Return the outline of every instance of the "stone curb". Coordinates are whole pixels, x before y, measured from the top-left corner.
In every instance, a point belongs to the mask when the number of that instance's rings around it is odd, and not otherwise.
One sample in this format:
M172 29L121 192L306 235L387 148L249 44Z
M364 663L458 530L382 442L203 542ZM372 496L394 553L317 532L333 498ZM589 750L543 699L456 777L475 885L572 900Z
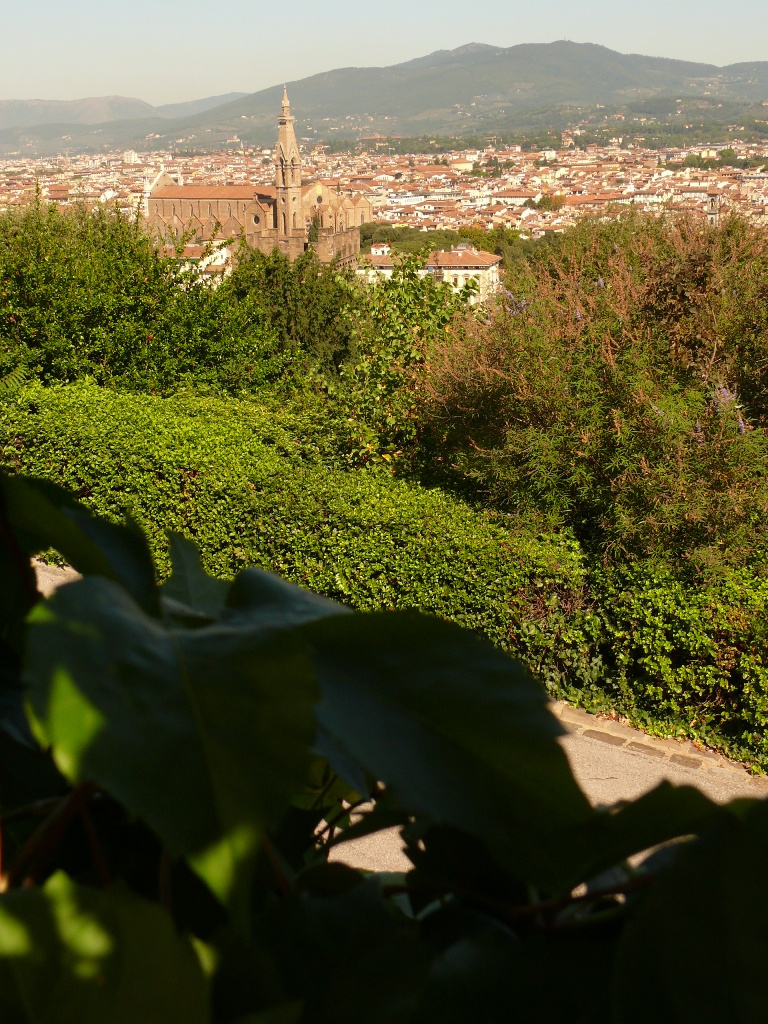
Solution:
M629 753L647 756L666 761L679 767L715 773L727 772L740 774L744 780L768 793L768 777L751 775L745 766L712 751L701 748L688 740L666 739L650 736L634 728L609 718L591 714L582 709L561 702L551 701L550 708L559 719L568 733L580 735L586 738L622 748Z

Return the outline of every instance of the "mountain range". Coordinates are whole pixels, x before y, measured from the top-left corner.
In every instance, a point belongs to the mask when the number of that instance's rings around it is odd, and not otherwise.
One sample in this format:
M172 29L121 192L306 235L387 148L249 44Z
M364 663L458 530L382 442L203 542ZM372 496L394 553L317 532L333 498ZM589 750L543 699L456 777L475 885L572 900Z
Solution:
M114 121L133 119L166 118L181 118L194 115L245 97L247 93L235 92L218 96L178 103L154 106L139 99L116 96L87 98L70 101L32 99L28 100L0 100L0 129L19 127L24 128L47 124L72 124L91 125Z
M560 41L547 44L523 44L507 48L475 43L384 68L347 67L287 83L299 135L308 140L374 135L460 134L497 132L554 120L565 111L632 104L664 97L670 106L694 99L711 108L768 104L768 62L741 63L725 67L617 52L598 45ZM49 153L66 149L90 151L128 147L146 151L178 147L208 149L234 142L272 145L283 84L249 94L232 94L157 108L138 100L113 97L58 104L53 101L6 101L0 105L0 152Z

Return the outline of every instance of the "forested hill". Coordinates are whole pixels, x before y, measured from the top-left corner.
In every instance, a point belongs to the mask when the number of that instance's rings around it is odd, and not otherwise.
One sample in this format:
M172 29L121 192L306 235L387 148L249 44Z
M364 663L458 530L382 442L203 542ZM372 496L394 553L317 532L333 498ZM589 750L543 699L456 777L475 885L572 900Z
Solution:
M290 97L300 120L300 134L308 138L326 138L336 132L352 135L436 132L451 134L503 130L529 122L533 111L626 104L657 96L696 97L707 103L759 104L768 99L768 62L753 62L725 67L615 52L603 46L562 41L545 44L523 44L507 48L474 43L449 51L441 51L395 66L340 68L288 83ZM146 137L152 134L155 148L181 138L189 145L210 147L222 143L235 132L246 142L271 142L283 83L183 118L144 117L82 129L54 124L26 130L15 128L0 132L0 149L21 145L52 146L67 134L70 147L146 146Z

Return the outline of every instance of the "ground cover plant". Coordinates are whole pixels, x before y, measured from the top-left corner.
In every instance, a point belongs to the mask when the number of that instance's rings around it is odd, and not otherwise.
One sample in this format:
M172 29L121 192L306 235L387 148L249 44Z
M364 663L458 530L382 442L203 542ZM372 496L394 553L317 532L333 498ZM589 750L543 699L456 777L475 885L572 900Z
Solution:
M0 564L5 582L0 605L0 880L0 1010L5 1021L85 1024L142 1020L150 1024L277 1024L314 1022L605 1021L633 1024L663 1012L681 1021L760 1019L764 996L760 980L766 946L768 803L744 799L721 809L695 790L662 785L633 803L592 810L570 773L542 687L497 648L456 626L413 612L354 612L256 569L245 569L230 585L204 574L193 544L172 536L173 575L159 588L146 541L137 529L92 518L65 493L44 484L4 476L0 481ZM398 828L412 868L400 875L368 875L327 859L350 838L387 827ZM85 576L41 602L28 558L53 546ZM348 814L362 796L373 805L355 825ZM633 868L627 858L653 848L656 852ZM600 983L588 983L599 963Z

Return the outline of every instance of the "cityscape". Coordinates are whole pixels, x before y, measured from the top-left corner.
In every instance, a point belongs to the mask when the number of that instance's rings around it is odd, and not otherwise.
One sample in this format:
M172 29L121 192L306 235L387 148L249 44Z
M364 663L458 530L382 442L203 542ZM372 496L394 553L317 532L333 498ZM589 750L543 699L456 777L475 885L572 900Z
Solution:
M301 152L304 183L319 180L352 197L364 196L372 206L374 220L424 230L501 227L518 230L523 238L535 239L570 228L581 216L630 205L650 214L672 209L706 217L714 195L719 214L732 210L761 225L768 216L768 144L731 142L727 146L699 145L684 149L648 150L618 135L604 148L592 143L581 150L577 133L564 134L562 149L525 152L519 146L503 147L490 142L483 148L455 150L436 156L423 154L392 155L383 142L381 151L331 155L324 146ZM151 184L162 170L179 182L215 186L270 185L274 182L273 151L267 148L192 155L128 151L97 155L76 155L45 159L5 158L0 161L0 210L27 203L37 195L61 206L76 202L112 204L130 215L138 210L147 215ZM712 169L685 165L690 156L713 162L726 147L741 161L766 161L766 166L741 169L726 165Z

